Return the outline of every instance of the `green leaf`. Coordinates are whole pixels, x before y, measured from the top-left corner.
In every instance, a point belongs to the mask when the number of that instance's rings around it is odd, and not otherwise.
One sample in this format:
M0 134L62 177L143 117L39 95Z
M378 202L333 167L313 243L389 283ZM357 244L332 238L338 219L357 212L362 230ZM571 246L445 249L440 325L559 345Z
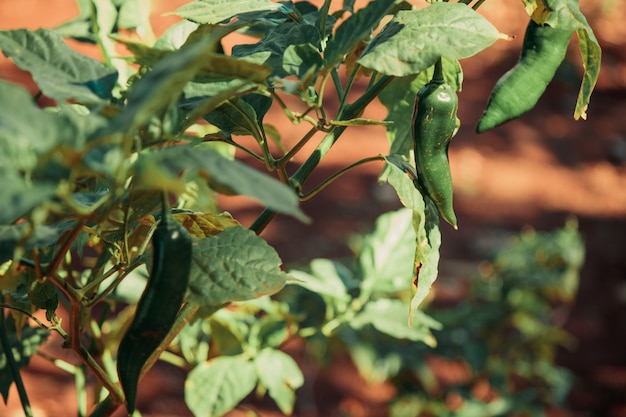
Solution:
M337 300L343 303L347 303L351 298L347 291L346 281L348 283L350 272L338 262L326 259L313 259L310 264L311 269L310 273L298 270L290 270L289 275L295 279L289 282L307 289L323 297L330 299Z
M254 137L259 141L263 140L262 127L262 119L272 103L271 99L265 96L258 94L249 94L244 96L227 101L218 108L204 117L209 122L227 134L244 135L250 135Z
M250 361L240 356L231 357L227 356L221 356L195 367L189 374L185 382L185 402L195 416L212 417L218 417L223 415L235 408L254 388L257 382L257 374L254 364Z
M579 42L579 48L583 59L584 73L582 83L579 92L574 113L574 117L577 121L581 117L584 121L587 117L586 113L592 92L598 80L600 71L601 59L601 48L590 27L588 25L584 28L577 31Z
M48 152L55 146L61 144L66 144L73 147L80 147L85 136L73 129L72 123L61 114L44 110L38 107L27 90L15 85L0 81L0 105L3 109L0 113L0 165L4 171L25 172L31 171L36 167L40 156ZM33 123L34 119L38 123Z
M258 200L268 208L278 212L291 215L303 221L309 220L300 209L298 197L291 188L261 172L250 167L238 161L226 159L213 150L200 145L195 147L187 146L177 146L141 155L135 166L138 183L156 189L162 189L165 181L178 181L178 174L184 170L201 170L201 174L211 187L221 192L231 194L246 195Z
M247 59L255 58L254 61L272 67L272 75L283 77L289 75L285 67L283 60L288 49L293 45L304 45L311 44L315 49L320 42L320 35L317 27L310 25L291 22L287 22L267 31L261 40L254 44L235 45L232 50L233 57L244 57ZM288 67L292 61L293 63L294 56L289 54L287 63ZM305 57L313 60L312 51L307 51Z
M385 213L377 219L375 230L365 237L358 260L363 276L362 286L368 290L362 289L365 294L369 289L390 294L410 288L413 272L413 258L415 254L415 233L412 227L412 209L402 209L394 212Z
M0 179L3 185L0 188L0 199L3 203L3 208L0 212L0 224L9 224L13 223L36 207L50 199L55 195L56 190L56 186L52 184L29 184L21 178L11 175L2 175Z
M578 38L579 49L581 53L584 72L582 81L577 100L574 117L577 121L579 118L586 119L586 113L592 92L599 78L602 51L598 41L586 18L581 11L578 0L523 0L526 10L537 23L546 24L559 29L576 31Z
M282 413L289 415L293 412L293 408L295 400L295 390L303 385L304 379L302 372L293 358L284 352L274 349L267 348L261 351L255 359L255 363L260 381L268 390L269 394L278 406Z
M413 280L416 291L411 302L409 318L409 324L413 315L425 299L438 275L439 250L441 243L441 234L439 230L439 221L437 209L431 200L422 196L417 190L406 172L405 163L397 158L387 157L388 164L386 168L387 180L395 189L402 203L413 211L413 227L415 231L416 239Z
M445 57L453 60L457 60L469 57L485 49L503 36L497 30L491 23L471 8L461 3L436 2L420 10L400 11L371 42L358 61L361 65L384 74L403 77L423 71L434 65L439 57Z
M14 250L19 245L23 247L27 250L34 248L45 248L56 244L62 233L75 225L75 221L65 221L51 225L39 225L33 231L29 223L22 223L14 225L0 225L0 264L14 258Z
M285 50L282 59L282 64L283 68L286 73L295 75L300 79L304 78L309 72L321 66L323 62L318 49L312 43L305 43L307 44L293 45L289 45Z
M179 16L197 23L217 24L240 14L262 11L275 10L281 8L281 4L273 2L269 0L196 0L177 9L175 13Z
M389 154L394 155L399 155L408 157L413 148L412 129L412 125L411 121L414 107L414 103L416 95L420 88L428 82L427 72L423 72L418 75L413 75L402 77L394 78L387 87L383 90L379 96L379 100L387 109L388 113L385 121L390 123L386 127L387 138L391 146Z
M158 116L165 112L178 99L187 83L193 80L206 60L206 55L211 49L215 39L207 38L173 52L168 52L140 79L133 84L128 95L128 103L120 113L112 120L110 125L100 134L104 135L116 132L127 132L145 124L153 116Z
M405 339L413 341L420 341L432 347L436 346L436 341L430 330L433 329L441 329L441 324L432 318L420 311L414 312L411 328L408 324L409 320L409 311L401 300L393 299L380 299L366 304L364 309L348 324L355 329L360 329L367 324L371 325L378 331L388 335L397 339Z
M6 333L13 356L19 369L23 368L28 365L29 360L37 351L38 346L45 342L49 334L48 330L38 327L34 327L26 326L20 330L20 338L18 338L18 333L13 316L9 315L6 319L4 328L0 329ZM8 367L7 355L0 345L0 389L5 403L7 402L10 388L13 382L13 377Z
M150 22L150 0L124 0L119 8L117 19L117 27L125 29L138 29L139 32L151 31Z
M163 34L162 36L157 39L153 46L156 49L173 51L179 49L184 45L188 38L199 26L198 24L191 22L187 20L183 20L170 26Z
M59 101L73 99L86 104L96 104L110 98L112 90L117 80L118 74L116 70L108 67L96 60L81 54L70 48L56 32L45 29L34 31L23 29L16 30L0 31L0 47L6 56L12 59L20 69L30 72L38 86L45 95Z
M365 8L361 9L347 19L338 27L334 36L329 42L324 52L324 64L325 68L331 68L341 61L346 54L347 54L361 42L366 39L371 35L371 31L377 27L383 17L388 14L395 4L397 0L379 0L370 2Z
M255 322L251 327L250 345L254 344L257 349L260 347L268 347L277 348L288 339L290 338L291 333L284 319L266 315ZM271 314L276 312L266 310L265 311ZM269 296L264 298L269 300Z
M202 306L216 306L233 301L242 301L276 293L284 286L288 275L280 270L281 261L274 249L253 232L242 227L232 227L226 229L221 233L213 237L197 240L194 246L193 263L189 286L193 301Z
M49 279L42 282L35 280L28 289L28 295L31 302L35 307L46 310L46 318L49 322L53 320L58 306L58 301L57 288Z
M232 356L243 353L243 348L246 342L246 336L248 332L246 326L242 322L237 320L227 311L221 309L210 317L209 321L211 328L211 337L214 342L218 352L222 355Z

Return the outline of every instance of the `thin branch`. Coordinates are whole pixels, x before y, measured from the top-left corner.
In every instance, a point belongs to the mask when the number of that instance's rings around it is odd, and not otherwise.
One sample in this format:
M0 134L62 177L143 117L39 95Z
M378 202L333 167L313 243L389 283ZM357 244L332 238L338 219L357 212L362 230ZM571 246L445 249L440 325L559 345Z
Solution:
M354 163L338 171L332 175L327 178L315 187L309 192L305 194L300 194L300 200L305 201L317 194L341 176L353 169L359 166L369 162L376 161L383 161L386 159L381 155L365 158Z

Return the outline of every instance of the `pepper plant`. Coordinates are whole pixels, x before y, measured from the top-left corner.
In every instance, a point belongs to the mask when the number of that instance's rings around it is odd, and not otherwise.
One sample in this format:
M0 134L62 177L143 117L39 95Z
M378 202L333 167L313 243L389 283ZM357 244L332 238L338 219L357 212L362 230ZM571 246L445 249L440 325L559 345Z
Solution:
M303 376L295 361L279 348L289 338L331 338L348 325L357 332L370 325L396 338L434 347L440 323L420 309L437 277L440 244L439 215L456 227L447 154L448 144L458 128L455 112L438 112L436 100L420 103L420 89L430 82L445 87L454 101L463 84L461 61L507 38L477 11L485 0L415 4L397 0L374 0L357 9L354 1L298 2L195 0L171 12L182 19L156 40L150 27L148 3L140 0L79 0L80 16L54 30L0 30L0 49L20 68L30 73L40 91L34 97L23 87L0 80L0 151L3 209L0 213L0 287L3 296L0 323L3 374L0 389L5 399L15 381L26 415L32 414L19 372L50 332L75 354L76 364L65 364L82 382L86 371L98 381L93 402L79 385L79 415L112 415L120 406L133 411L136 382L119 384L120 375L128 373L129 354L140 355L146 364L127 380L136 380L161 357L189 371L184 398L194 415L224 415L255 389L269 394L284 413L290 414ZM261 237L264 230L279 214L314 222L298 206L354 168L369 163L383 164L379 181L391 184L406 209L400 215L380 218L389 232L385 240L365 239L359 257L359 275L330 260L316 260L308 273L283 269L279 254ZM573 118L583 118L599 73L600 47L576 0L522 0L531 26L577 34L584 72ZM347 129L375 125L385 127L390 152L357 160L316 184L312 175ZM506 91L538 91L537 100L554 74L538 59L523 59L549 35L525 42L522 56L524 71ZM219 207L219 195L244 195L257 200L264 208L248 228ZM320 318L313 300L299 307L268 297L301 287L314 292L324 301L326 314ZM158 224L177 222L192 238L191 261L183 246L165 244ZM264 117L272 107L282 110L286 124L308 126L303 136L292 141L287 129L266 124ZM534 106L512 95L497 99L508 121ZM68 48L64 36L98 45L102 62ZM362 117L371 101L378 100L389 110L385 121ZM156 314L159 305L177 308L180 297L184 300L173 322ZM226 41L243 34L256 40L224 49ZM124 337L138 339L133 349L119 348ZM389 251L397 240L408 241L400 250ZM168 271L190 271L161 277L166 262ZM117 47L124 46L130 54L121 59ZM37 103L44 97L54 103L44 108ZM59 318L59 308L69 315L65 322Z

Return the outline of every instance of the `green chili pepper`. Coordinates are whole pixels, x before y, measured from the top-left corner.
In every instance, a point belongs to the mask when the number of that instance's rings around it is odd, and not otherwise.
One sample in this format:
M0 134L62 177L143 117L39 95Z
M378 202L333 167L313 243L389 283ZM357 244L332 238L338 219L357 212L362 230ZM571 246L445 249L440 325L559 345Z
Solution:
M448 149L451 138L456 134L460 123L457 117L458 98L454 89L444 81L441 59L436 62L433 79L419 91L416 97L412 119L415 161L417 172L417 187L434 202L442 218L457 230L457 221L453 208L453 188L448 156Z
M526 30L521 56L516 65L501 77L494 87L484 113L479 121L476 131L480 133L496 127L525 113L534 107L555 75L558 68L564 59L573 31L558 29L545 25L539 25L531 19Z
M138 381L143 367L148 359L164 340L174 323L183 301L188 284L192 258L192 241L187 231L174 219L164 203L162 218L152 237L153 250L151 275L144 291L140 298L135 315L119 346L117 365L120 380L126 399L126 404L129 414L134 413Z

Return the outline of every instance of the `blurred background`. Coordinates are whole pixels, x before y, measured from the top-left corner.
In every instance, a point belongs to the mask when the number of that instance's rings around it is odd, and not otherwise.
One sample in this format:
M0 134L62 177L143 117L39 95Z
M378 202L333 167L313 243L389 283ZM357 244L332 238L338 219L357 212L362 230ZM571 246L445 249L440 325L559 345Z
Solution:
M457 232L444 223L437 297L461 299L484 259L524 229L551 230L562 227L568 218L575 216L586 247L586 260L581 272L579 292L562 325L577 339L573 348L559 350L556 361L574 372L577 378L569 398L570 410L554 410L554 416L626 416L626 30L626 2L619 0L581 0L581 7L603 48L602 69L585 121L572 118L581 75L581 59L574 36L566 61L536 108L521 118L479 136L474 130L494 83L517 61L528 17L520 0L488 0L479 10L499 31L515 37L512 41L499 41L487 50L461 62L464 72L463 92L459 92L461 128L450 147L450 159L455 188L455 207L460 227ZM285 264L296 264L318 257L336 258L351 254L347 243L351 235L370 230L377 215L401 207L392 188L376 183L382 165L366 164L350 172L301 207L313 220L308 226L286 217L278 217L262 235L277 249ZM316 394L320 415L361 417L384 415L384 405L395 393L385 384L370 385L361 380L353 365L340 357L337 366L316 372ZM25 374L25 383L33 399L35 416L65 416L76 407L73 379L35 356ZM55 27L79 14L74 0L0 0L0 29ZM317 178L325 178L350 162L388 151L388 145L382 128L350 128L321 164ZM153 399L143 416L191 416L182 401L184 375L172 367L160 366L153 369L155 386L145 388L146 396ZM154 0L152 22L157 36L179 18L162 15L188 2L183 0ZM227 197L222 201L223 207L248 226L261 209L248 199ZM35 94L36 88L28 74L16 69L7 58L0 56L0 78L24 85ZM22 415L14 387L8 405L0 404L0 415L8 417ZM272 110L265 120L287 131L293 129L280 111ZM384 120L386 109L375 101L363 116ZM97 48L69 40L71 47L97 58ZM356 1L356 9L367 2ZM420 8L426 3L411 1Z

